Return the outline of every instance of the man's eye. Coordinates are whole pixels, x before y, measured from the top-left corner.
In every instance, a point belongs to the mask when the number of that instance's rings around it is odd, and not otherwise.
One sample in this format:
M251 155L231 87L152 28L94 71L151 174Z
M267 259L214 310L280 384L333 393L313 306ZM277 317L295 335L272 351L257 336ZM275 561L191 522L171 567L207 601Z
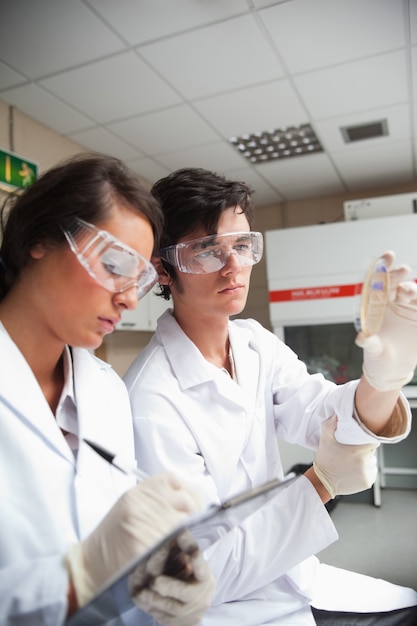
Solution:
M250 252L251 248L251 245L248 243L242 243L235 245L233 248L240 252L245 253L246 253Z
M203 259L213 257L219 257L221 254L221 249L219 248L211 248L200 251L195 256L196 259Z

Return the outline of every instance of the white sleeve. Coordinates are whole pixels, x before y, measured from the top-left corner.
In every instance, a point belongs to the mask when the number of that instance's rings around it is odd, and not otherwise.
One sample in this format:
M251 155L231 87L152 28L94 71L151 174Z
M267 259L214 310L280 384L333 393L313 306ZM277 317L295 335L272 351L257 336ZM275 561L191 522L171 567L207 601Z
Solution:
M267 505L258 510L239 526L206 550L205 555L209 561L210 567L218 583L213 601L215 605L240 599L247 594L266 585L280 577L305 559L320 551L338 539L338 534L323 504L308 479L302 476L282 491Z
M308 479L301 477L286 489L278 493L275 499L247 519L243 524L225 535L207 550L206 554L212 571L218 582L213 603L218 604L237 599L277 578L302 561L337 540L338 536L325 507ZM207 503L220 501L213 478L206 471L204 461L196 451L197 447L194 438L183 423L172 415L169 420L159 421L154 414L152 419L134 417L137 457L141 468L150 473L167 470L174 471L196 487L206 497ZM198 538L201 546L206 546L203 535Z

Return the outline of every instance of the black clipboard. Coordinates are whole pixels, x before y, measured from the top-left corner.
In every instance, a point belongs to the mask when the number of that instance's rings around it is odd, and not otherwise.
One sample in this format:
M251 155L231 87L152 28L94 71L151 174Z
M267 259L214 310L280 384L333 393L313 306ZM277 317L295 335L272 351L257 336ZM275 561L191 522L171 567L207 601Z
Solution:
M172 542L176 536L185 530L189 530L198 542L200 548L204 550L242 522L253 513L275 498L278 493L296 480L300 476L291 474L283 480L275 479L239 494L217 505L212 505L200 514L191 517L184 523L176 528L141 556L130 563L113 578L107 582L105 587L88 603L69 618L66 626L102 626L123 613L134 607L128 589L128 577L137 567L145 562L168 542Z

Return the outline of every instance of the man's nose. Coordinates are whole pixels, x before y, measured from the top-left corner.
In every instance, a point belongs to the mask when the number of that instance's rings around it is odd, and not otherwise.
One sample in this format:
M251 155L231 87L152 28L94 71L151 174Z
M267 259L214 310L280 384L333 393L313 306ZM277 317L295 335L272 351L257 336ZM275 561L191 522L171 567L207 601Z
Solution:
M230 252L225 254L226 260L225 266L223 267L221 271L226 273L231 272L239 271L242 266L240 261L239 256L235 250L231 250Z

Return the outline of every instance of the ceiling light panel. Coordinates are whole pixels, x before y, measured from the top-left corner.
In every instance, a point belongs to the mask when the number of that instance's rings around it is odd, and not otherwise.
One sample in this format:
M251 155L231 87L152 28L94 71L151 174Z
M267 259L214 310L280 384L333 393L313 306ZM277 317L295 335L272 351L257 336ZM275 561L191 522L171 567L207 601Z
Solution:
M303 124L299 126L291 126L284 129L275 129L257 132L252 134L246 134L239 137L230 137L229 141L241 155L252 163L260 163L278 159L290 158L324 151L310 124Z

